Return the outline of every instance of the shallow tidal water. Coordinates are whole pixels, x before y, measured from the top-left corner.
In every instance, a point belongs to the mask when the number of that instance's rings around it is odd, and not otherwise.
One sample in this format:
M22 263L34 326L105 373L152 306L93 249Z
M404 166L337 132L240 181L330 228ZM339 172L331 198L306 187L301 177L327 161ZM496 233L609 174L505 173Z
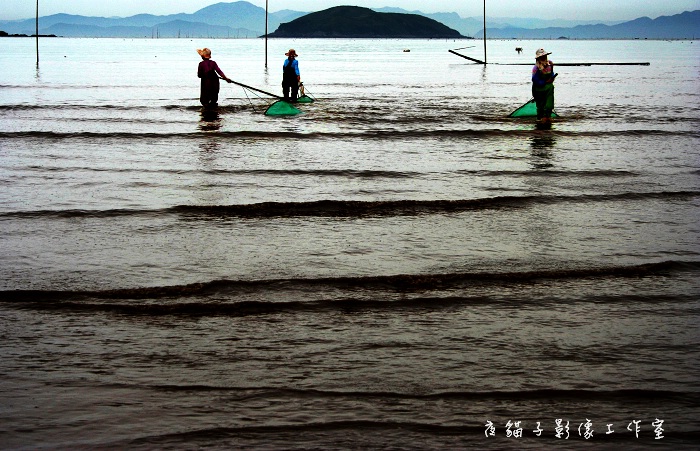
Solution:
M700 136L699 43L690 41L489 41L486 68L447 52L450 48L475 58L484 56L480 41L270 40L268 68L260 40L43 39L38 69L32 39L17 39L1 51L0 103L0 445L3 449L154 448L340 449L355 448L434 449L650 448L693 449L700 436L700 347ZM295 117L267 117L261 113L275 99L223 83L217 112L202 112L198 105L197 49L206 46L230 79L281 95L281 63L289 46L297 49L305 88L316 100ZM538 47L546 47L557 67L556 119L551 129L537 129L532 119L509 119L507 114L530 99L530 68ZM569 65L565 63L646 62L650 65Z

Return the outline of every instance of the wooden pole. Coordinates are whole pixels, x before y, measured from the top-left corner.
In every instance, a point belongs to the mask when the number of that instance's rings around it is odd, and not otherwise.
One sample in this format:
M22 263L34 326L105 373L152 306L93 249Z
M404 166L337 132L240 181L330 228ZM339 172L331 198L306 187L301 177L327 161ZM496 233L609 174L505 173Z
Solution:
M483 29L484 59L484 65L488 64L487 63L487 59L486 40L486 0L484 0L484 25Z
M466 59L481 64L485 64L485 62L480 60L463 55L453 50L448 50L449 52Z
M37 57L36 61L38 67L39 63L39 0L37 0L36 3L36 19L35 24L36 46L36 53Z
M268 13L268 0L266 0L265 21L265 68L269 67L268 66Z
M283 98L277 95L257 88L232 80L230 81L230 82L237 85L260 93L265 94L274 98L281 99Z

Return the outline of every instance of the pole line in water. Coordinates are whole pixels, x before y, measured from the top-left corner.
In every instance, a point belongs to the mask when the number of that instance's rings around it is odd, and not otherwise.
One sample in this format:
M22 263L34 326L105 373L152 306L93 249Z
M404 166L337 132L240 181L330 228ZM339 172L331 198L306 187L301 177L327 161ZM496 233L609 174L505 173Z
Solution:
M484 0L484 26L483 30L484 58L483 64L486 65L487 63L487 54L486 33L486 0Z
M39 63L39 0L37 0L36 3L36 19L35 24L36 46L36 55L37 57L36 62L38 67Z
M230 82L237 85L253 91L259 92L278 99L281 99L282 97L254 87L232 80L230 80ZM222 79L224 78L218 77Z
M466 59L473 61L480 64L485 65L486 63L486 62L473 58L463 55L453 50L448 50L449 52L459 56Z
M589 66L622 65L633 66L631 65L642 66L649 66L651 62L583 62L579 63L557 63L556 66ZM473 58L467 56L450 49L449 52L466 59L482 65L488 64L493 65L522 66L530 66L530 63L489 63Z

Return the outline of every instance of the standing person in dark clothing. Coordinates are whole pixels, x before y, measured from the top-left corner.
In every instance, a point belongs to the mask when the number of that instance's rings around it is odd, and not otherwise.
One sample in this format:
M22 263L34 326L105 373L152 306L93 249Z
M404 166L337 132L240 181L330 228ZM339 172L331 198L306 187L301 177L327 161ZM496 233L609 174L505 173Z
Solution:
M536 50L536 63L532 69L532 94L535 100L537 109L537 118L539 122L546 123L550 123L552 112L554 108L554 79L558 76L554 72L554 63L547 58L552 52L547 52L543 49Z
M218 104L218 94L220 89L219 76L231 84L232 82L223 72L218 66L216 62L211 59L211 50L206 48L196 50L203 60L199 63L198 70L198 76L201 80L200 99L201 104L205 107L216 107Z
M284 100L295 102L297 101L300 79L300 74L298 62L295 58L298 56L293 48L284 54L288 57L283 64L283 79L282 83ZM291 99L290 96L290 88L291 90Z

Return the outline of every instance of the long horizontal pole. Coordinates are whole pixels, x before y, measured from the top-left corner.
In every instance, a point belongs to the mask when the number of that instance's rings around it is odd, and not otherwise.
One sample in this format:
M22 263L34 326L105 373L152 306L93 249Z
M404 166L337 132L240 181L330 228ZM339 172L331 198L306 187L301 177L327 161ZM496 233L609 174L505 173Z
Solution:
M454 51L455 50L448 50L449 52L461 57L477 63L485 65L487 63L474 58L473 58L466 56Z
M268 95L275 98L281 99L282 97L262 90L257 88L255 88L245 84L231 80L231 82L242 87L255 91Z
M617 65L624 66L650 66L650 62L591 62L587 63L583 62L581 63L556 63L556 66L613 66ZM496 65L519 66L532 66L532 63L489 63L489 65Z
M556 66L610 66L614 65L629 66L635 65L636 66L649 66L650 62L582 62L578 63L557 63ZM481 64L487 64L486 62L463 55L453 50L447 50L451 53L474 62ZM487 63L491 65L525 66L531 66L531 63L493 63Z

